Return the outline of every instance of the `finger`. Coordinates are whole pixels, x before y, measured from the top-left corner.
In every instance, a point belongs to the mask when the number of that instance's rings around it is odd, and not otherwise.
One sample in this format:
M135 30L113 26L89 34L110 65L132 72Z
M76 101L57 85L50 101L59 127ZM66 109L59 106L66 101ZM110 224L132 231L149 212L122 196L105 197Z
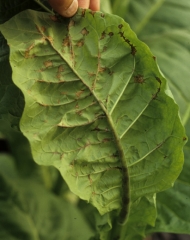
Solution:
M90 4L90 0L78 0L78 3L79 7L86 9L88 9Z
M69 17L73 16L76 12L78 8L78 1L76 0L49 0L49 2L53 9L61 15L65 17Z
M99 11L100 9L100 0L91 0L90 3L90 4L89 8L93 11Z

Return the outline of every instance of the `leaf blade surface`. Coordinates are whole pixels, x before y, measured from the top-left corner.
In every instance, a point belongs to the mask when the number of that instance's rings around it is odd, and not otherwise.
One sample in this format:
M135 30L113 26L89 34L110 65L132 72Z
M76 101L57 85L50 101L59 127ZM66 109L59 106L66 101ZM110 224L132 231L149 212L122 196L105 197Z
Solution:
M183 162L182 146L184 145L184 132L179 119L177 106L169 96L165 93L167 89L165 80L160 73L152 55L147 46L138 40L127 24L119 18L108 14L79 10L77 14L67 22L61 22L48 14L29 11L21 13L12 20L10 25L1 28L11 47L11 61L15 82L24 93L26 104L21 123L21 129L30 141L35 161L40 164L56 166L61 172L71 190L81 198L87 200L97 207L101 214L115 210L120 210L120 221L124 222L128 213L128 226L134 226L136 210L149 202L150 206L154 206L154 193L170 187L178 175ZM143 236L144 229L147 223L153 226L156 213L152 207L151 217L148 216L140 221L141 226L136 226L136 232L141 227ZM133 233L128 239L134 238Z

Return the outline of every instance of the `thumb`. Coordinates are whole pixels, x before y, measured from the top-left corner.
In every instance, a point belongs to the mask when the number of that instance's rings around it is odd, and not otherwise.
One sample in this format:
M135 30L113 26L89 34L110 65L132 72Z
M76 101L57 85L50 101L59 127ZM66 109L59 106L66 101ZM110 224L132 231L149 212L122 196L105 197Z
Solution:
M73 16L76 12L78 8L78 0L49 0L49 2L53 9L61 15L65 17L69 17Z

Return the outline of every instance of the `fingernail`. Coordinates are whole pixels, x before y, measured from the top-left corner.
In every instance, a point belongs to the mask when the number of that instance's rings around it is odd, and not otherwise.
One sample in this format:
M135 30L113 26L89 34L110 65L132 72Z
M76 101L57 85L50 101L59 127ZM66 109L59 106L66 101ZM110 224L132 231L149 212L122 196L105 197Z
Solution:
M65 17L69 17L73 16L76 12L78 8L78 1L77 0L73 0L73 1L67 10L62 11L61 14L61 15Z

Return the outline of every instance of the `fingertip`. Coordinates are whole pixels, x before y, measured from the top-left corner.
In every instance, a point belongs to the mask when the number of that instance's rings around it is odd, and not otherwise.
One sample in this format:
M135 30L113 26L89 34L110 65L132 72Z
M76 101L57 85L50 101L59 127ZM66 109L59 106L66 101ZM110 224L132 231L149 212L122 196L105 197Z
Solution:
M65 17L71 17L77 12L78 6L78 1L77 0L73 0L73 1L69 7L69 8L65 10L64 8L63 10L59 12L60 14L61 15Z
M90 3L90 4L89 8L93 11L99 11L100 9L100 0L91 0Z
M49 0L49 2L53 9L61 15L65 17L70 17L74 15L77 11L78 7L78 1L76 0Z

